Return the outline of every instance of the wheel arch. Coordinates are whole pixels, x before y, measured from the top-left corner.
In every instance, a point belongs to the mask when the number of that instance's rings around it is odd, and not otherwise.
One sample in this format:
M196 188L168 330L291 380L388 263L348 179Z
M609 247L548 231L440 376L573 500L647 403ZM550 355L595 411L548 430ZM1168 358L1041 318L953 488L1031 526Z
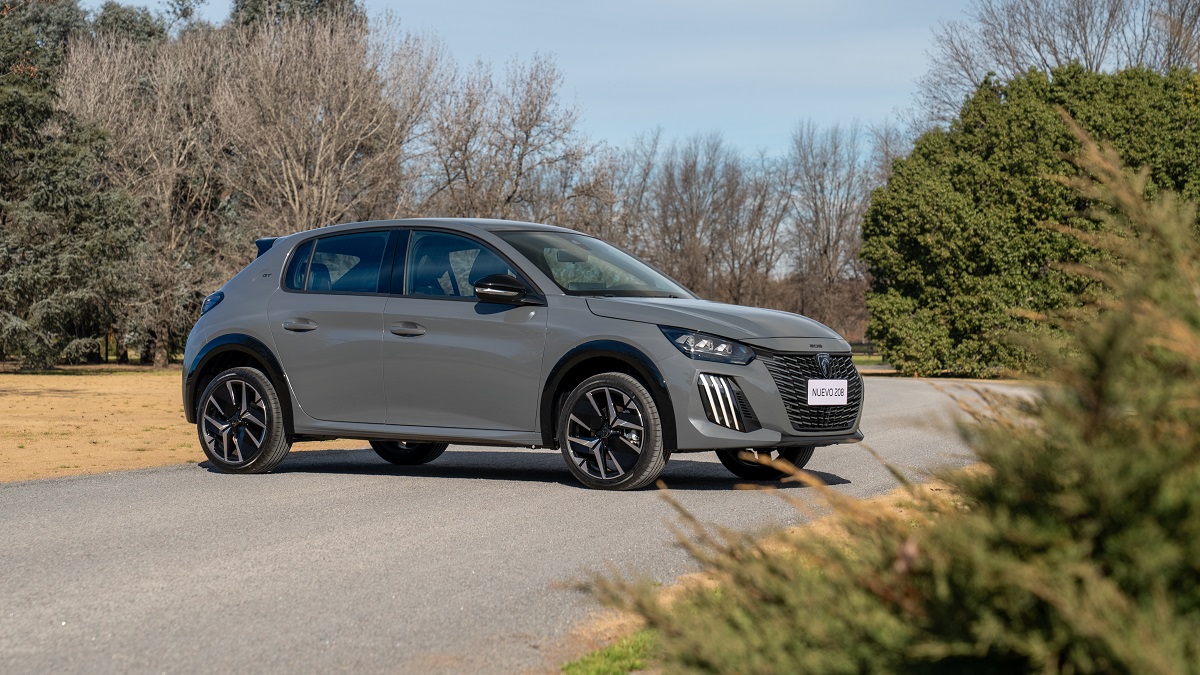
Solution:
M561 357L550 373L543 390L539 406L540 430L544 446L556 447L555 439L558 401L588 377L605 372L623 372L636 378L648 389L658 408L662 427L664 449L673 450L677 443L674 409L666 383L660 370L648 356L631 345L613 340L596 340L579 345Z
M196 406L197 398L212 379L225 370L241 366L253 367L264 373L274 386L282 408L285 432L290 438L294 433L290 391L285 374L278 360L267 345L252 336L234 333L222 335L208 342L200 351L190 364L186 364L183 392L184 413L188 422L194 424L196 420Z

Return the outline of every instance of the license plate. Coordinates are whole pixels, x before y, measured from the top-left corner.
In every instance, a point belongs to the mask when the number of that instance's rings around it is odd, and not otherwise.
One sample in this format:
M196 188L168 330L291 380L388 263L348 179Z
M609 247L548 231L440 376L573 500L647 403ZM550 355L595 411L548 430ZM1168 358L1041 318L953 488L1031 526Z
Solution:
M847 404L847 380L808 380L808 405L826 406Z

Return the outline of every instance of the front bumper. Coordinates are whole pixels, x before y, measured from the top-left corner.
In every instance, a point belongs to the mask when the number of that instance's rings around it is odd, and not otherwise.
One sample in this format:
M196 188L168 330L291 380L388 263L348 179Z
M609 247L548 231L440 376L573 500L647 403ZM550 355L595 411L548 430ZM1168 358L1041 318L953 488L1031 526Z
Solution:
M815 359L817 354L760 352L761 357L744 366L697 361L682 356L668 358L662 365L674 407L676 420L677 451L683 452L725 448L761 448L834 445L860 442L865 437L859 428L864 398L862 378L851 364L842 373L857 392L857 400L852 408L840 408L825 416L822 407L805 408L802 400L797 400L797 388L806 386L805 380L780 374L777 360L767 364L770 358ZM727 415L711 415L714 405L706 400L704 382L710 382L712 374L736 383L737 402L748 404L754 418L751 424L728 424ZM835 354L839 358L849 359L849 354ZM722 409L731 411L738 406L730 406ZM718 397L716 407L723 408ZM786 396L780 386L787 386Z

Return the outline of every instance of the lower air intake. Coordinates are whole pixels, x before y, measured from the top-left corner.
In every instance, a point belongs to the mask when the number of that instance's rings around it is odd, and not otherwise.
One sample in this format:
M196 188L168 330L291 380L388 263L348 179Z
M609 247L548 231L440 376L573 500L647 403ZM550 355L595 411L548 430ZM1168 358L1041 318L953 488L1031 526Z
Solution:
M744 394L733 378L719 375L702 373L699 377L698 384L701 400L708 420L718 425L741 432L755 431L761 427L755 414Z

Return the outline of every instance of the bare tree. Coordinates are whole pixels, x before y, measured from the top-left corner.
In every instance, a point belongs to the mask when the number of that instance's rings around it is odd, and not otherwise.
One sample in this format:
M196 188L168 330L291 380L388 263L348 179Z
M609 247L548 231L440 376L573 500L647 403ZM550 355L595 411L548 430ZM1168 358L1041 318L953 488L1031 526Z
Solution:
M615 198L607 231L599 234L625 242L628 248L646 255L650 255L649 234L646 226L652 204L653 186L658 174L659 162L663 144L663 130L659 128L646 135L641 136L614 158L614 168L612 176Z
M335 13L315 18L287 18L242 29L237 35L238 67L222 79L215 106L237 162L228 179L253 211L261 231L278 234L351 220L393 215L399 208L406 152L413 151L440 81L441 48L411 34L396 40L371 40L367 24L358 17Z
M110 131L111 149L105 167L108 179L131 193L139 201L146 243L140 265L128 273L138 276L140 292L134 306L125 309L132 330L146 339L156 367L166 367L174 344L179 344L193 316L198 299L241 260L250 242L238 242L236 222L226 218L228 190L222 179L223 136L212 106L212 93L233 64L222 36L211 31L191 31L175 41L163 41L147 47L133 42L83 39L70 46L59 85L62 105L78 117Z
M716 246L724 257L718 262L717 296L724 301L736 304L773 305L769 280L776 274L786 246L781 231L788 214L789 196L785 186L786 166L761 154L751 159L742 159L730 177L736 183L730 186L732 199L723 221L718 224Z
M705 136L696 136L670 146L662 156L651 194L652 201L646 235L651 257L682 282L705 297L716 299L719 257L724 253L720 247L722 236L721 227L727 221L733 196L730 189L736 185L738 168L734 153L716 133Z
M431 147L432 164L424 209L445 216L513 218L527 217L539 207L530 196L538 191L538 185L556 175L564 186L573 185L568 169L580 167L592 148L577 130L578 110L562 102L559 95L563 77L551 59L537 55L529 63L512 62L499 82L488 65L478 63L455 77L434 108Z
M633 242L626 238L616 222L616 206L619 197L617 179L620 165L618 155L612 148L600 144L588 145L587 150L546 166L530 177L525 190L524 205L518 217L535 222L545 222L583 231L632 246Z
M1200 60L1200 0L1143 0L1138 7L1135 25L1137 29L1122 43L1125 62L1134 65L1142 65L1163 70L1180 67L1196 67Z
M874 187L884 185L891 176L894 161L908 155L915 140L911 129L907 130L898 123L891 121L868 126L866 130L870 138L870 161L872 174L871 181Z
M846 128L838 126L822 130L810 121L799 125L793 135L790 159L792 170L791 186L795 244L794 281L797 287L798 311L848 332L854 332L848 324L865 319L862 295L865 291L865 270L858 257L862 223L878 174L872 164L864 142L861 127L856 124Z
M622 168L616 173L617 195L611 227L626 234L622 238L665 271L702 296L715 300L748 304L770 304L770 278L776 273L782 253L780 234L787 211L788 196L783 187L784 172L778 163L761 156L749 161L726 145L719 135L695 136L663 148L658 133L641 139L625 154Z
M393 190L376 190L362 196L362 212L377 217L392 218L419 214L424 196L421 192L422 179L428 171L433 154L430 148L433 136L432 113L439 99L444 96L452 76L452 63L441 41L432 36L409 33L397 36L396 23L388 18L381 23L382 28L373 31L372 39L385 54L382 69L382 96L395 112L395 124L391 131L401 142L400 163L391 170ZM376 204L364 204L368 199Z
M1075 62L1095 72L1137 65L1163 70L1193 63L1200 31L1200 0L971 0L965 21L946 21L934 30L929 72L918 81L918 100L928 117L940 123L955 117L964 99L990 73L1007 80L1034 68L1046 71Z

